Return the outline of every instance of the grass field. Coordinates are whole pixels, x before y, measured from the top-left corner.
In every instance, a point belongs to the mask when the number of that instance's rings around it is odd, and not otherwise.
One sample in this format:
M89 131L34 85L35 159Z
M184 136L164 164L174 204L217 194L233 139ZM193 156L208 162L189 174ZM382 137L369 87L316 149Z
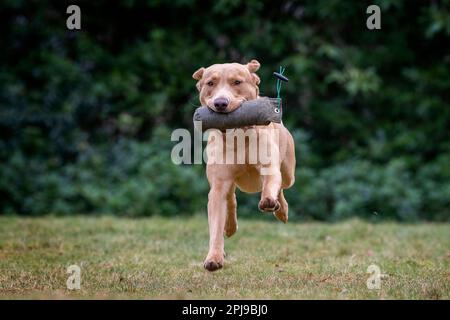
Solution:
M354 299L450 299L450 224L410 224L386 223L372 224L358 220L352 220L336 224L314 223L289 223L285 225L268 216L258 220L240 220L238 233L226 241L227 258L223 269L213 273L204 270L201 263L207 252L208 237L206 216L196 216L189 218L172 218L122 219L110 217L90 217L79 216L59 218L54 217L36 218L0 217L0 298L132 298L219 299L223 298ZM385 275L381 281L381 290L369 290L365 284L369 276L366 272L370 264L377 264ZM66 290L67 267L75 263L81 267L81 290Z

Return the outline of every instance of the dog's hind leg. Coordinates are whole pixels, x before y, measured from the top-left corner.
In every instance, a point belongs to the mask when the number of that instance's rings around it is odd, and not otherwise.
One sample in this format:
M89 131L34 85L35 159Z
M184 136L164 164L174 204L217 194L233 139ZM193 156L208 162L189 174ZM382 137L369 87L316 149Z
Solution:
M234 187L232 192L228 194L227 199L227 215L225 227L225 234L227 237L231 237L234 233L235 234L238 228L237 219L237 204L235 192L235 187Z
M280 204L280 208L276 211L272 213L281 221L285 223L288 221L288 204L285 198L283 193L283 189L281 189L279 195L278 194L278 199Z

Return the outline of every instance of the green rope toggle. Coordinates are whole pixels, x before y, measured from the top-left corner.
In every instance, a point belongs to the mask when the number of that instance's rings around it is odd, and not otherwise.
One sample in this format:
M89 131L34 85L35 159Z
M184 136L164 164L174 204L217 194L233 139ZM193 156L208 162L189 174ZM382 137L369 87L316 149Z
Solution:
M282 83L283 81L281 79L277 78L276 86L277 94L278 103L278 107L281 108L281 89ZM282 75L284 74L285 68L281 66L280 65L279 74Z

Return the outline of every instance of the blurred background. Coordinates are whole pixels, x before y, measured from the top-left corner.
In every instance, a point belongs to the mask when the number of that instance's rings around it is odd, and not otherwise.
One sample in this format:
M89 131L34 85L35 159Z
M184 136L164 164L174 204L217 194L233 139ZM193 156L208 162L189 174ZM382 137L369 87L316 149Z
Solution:
M334 221L355 216L371 220L390 219L401 221L449 221L450 214L450 1L410 1L402 0L347 1L327 0L301 1L242 1L238 0L206 1L182 0L160 1L24 1L2 0L0 6L0 211L4 214L34 215L109 214L121 216L180 215L205 214L208 188L203 165L175 166L170 159L172 129L192 127L192 115L199 102L192 73L201 66L232 61L245 63L254 58L260 61L261 95L276 96L275 80L271 73L283 65L291 82L283 85L284 121L296 140L297 163L296 184L286 192L292 219ZM239 216L259 217L257 205L259 196L239 193ZM81 32L66 29L66 8L71 3L81 7ZM381 30L368 31L366 9L372 3L381 7Z

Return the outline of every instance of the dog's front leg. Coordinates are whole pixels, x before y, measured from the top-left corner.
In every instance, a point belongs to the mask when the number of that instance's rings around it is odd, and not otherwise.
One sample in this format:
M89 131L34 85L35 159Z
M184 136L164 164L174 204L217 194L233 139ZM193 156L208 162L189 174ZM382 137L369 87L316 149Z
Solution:
M209 252L205 260L204 265L205 269L212 271L219 269L223 266L224 256L224 231L227 214L227 199L232 191L233 182L219 181L211 181L211 189L208 196L208 218L210 238L209 247Z
M274 166L267 170L270 170L270 174L262 175L262 181L263 179L262 187L261 198L258 206L261 211L270 212L277 211L280 207L280 203L278 198L281 188L281 181L282 183L281 173L279 167Z
M260 152L264 152L260 155L266 155L268 156L260 159L261 162L264 158L264 163L259 168L262 181L262 186L261 199L258 206L261 211L270 212L277 211L280 207L278 196L281 190L282 178L280 167L279 136L278 130L265 129L260 131Z

